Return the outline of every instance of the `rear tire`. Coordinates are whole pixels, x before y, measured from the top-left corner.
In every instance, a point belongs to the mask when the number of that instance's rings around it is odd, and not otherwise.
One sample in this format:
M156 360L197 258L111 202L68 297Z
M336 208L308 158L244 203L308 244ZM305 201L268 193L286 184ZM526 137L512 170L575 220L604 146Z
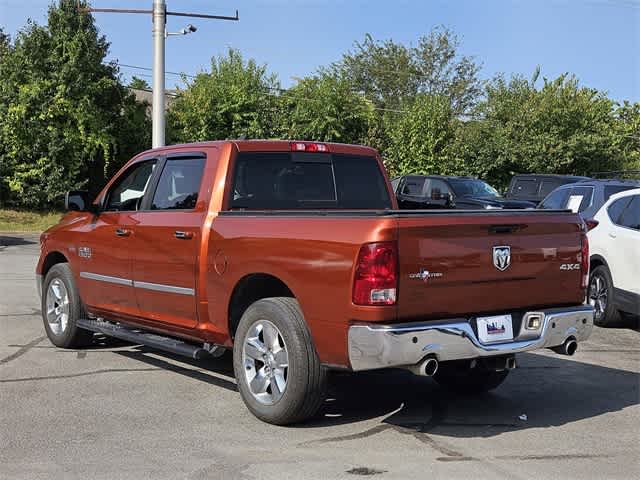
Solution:
M455 363L450 365L442 364L438 369L433 378L441 386L453 392L463 394L482 394L494 389L501 385L506 379L509 373L507 369L498 371L489 369L484 366L482 362L478 362L474 368L469 368L469 362Z
M50 341L56 346L62 348L75 348L85 346L91 343L93 333L78 327L76 323L80 318L84 318L86 314L77 289L71 269L67 263L53 265L46 275L43 284L41 306L43 320L46 333Z
M588 298L589 304L593 306L595 311L594 322L597 326L609 326L620 323L621 316L615 306L615 297L614 286L610 271L605 265L600 265L593 269L590 275L588 294Z
M234 340L233 357L234 371L241 397L249 410L257 417L265 422L277 425L286 425L304 421L315 415L323 402L326 394L326 371L321 365L299 305L295 299L286 297L275 297L258 300L247 308L239 323Z

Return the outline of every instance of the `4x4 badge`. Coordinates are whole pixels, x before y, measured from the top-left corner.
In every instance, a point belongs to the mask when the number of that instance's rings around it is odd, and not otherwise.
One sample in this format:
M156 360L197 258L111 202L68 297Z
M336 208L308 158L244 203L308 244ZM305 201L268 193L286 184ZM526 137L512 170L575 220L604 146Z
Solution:
M511 262L511 255L510 246L493 246L493 263L496 268L501 271L505 271L510 266Z

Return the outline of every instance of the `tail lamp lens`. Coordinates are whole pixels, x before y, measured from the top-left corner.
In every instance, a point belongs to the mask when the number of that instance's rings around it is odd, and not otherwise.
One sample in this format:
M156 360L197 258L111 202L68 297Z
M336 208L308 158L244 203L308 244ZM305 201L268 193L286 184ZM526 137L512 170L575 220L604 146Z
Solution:
M328 145L320 143L302 142L291 142L290 145L292 151L305 152L329 152Z
M581 267L581 288L586 289L588 285L589 275L589 243L587 235L584 232L581 236L581 246L580 259L579 259Z
M376 242L365 244L361 247L357 258L352 297L353 303L359 305L391 305L396 304L398 275L398 254L396 242Z

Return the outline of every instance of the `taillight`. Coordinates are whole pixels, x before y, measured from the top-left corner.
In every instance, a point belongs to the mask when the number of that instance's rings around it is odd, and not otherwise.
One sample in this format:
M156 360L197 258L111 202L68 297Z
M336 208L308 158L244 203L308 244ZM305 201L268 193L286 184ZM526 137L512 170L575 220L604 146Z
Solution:
M356 263L352 299L354 304L361 305L391 305L396 304L398 276L398 252L396 242L379 242L364 244L360 249Z
M586 289L588 285L589 277L589 242L586 233L581 233L581 250L580 255L581 275L581 288Z
M292 151L305 152L329 152L328 145L320 143L304 142L291 142L290 145Z
M596 220L592 220L586 220L585 222L587 229L587 231L589 231L598 226L599 222Z

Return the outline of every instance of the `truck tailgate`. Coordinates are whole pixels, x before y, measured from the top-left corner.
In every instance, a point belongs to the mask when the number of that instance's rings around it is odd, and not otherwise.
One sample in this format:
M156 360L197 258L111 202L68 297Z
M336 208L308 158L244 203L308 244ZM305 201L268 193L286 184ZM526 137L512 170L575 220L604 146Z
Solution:
M519 212L452 212L433 214L398 215L399 274L398 320L403 321L418 319L443 318L553 306L582 304L585 292L581 287L581 273L580 266L582 222L578 216L570 213L526 210Z

